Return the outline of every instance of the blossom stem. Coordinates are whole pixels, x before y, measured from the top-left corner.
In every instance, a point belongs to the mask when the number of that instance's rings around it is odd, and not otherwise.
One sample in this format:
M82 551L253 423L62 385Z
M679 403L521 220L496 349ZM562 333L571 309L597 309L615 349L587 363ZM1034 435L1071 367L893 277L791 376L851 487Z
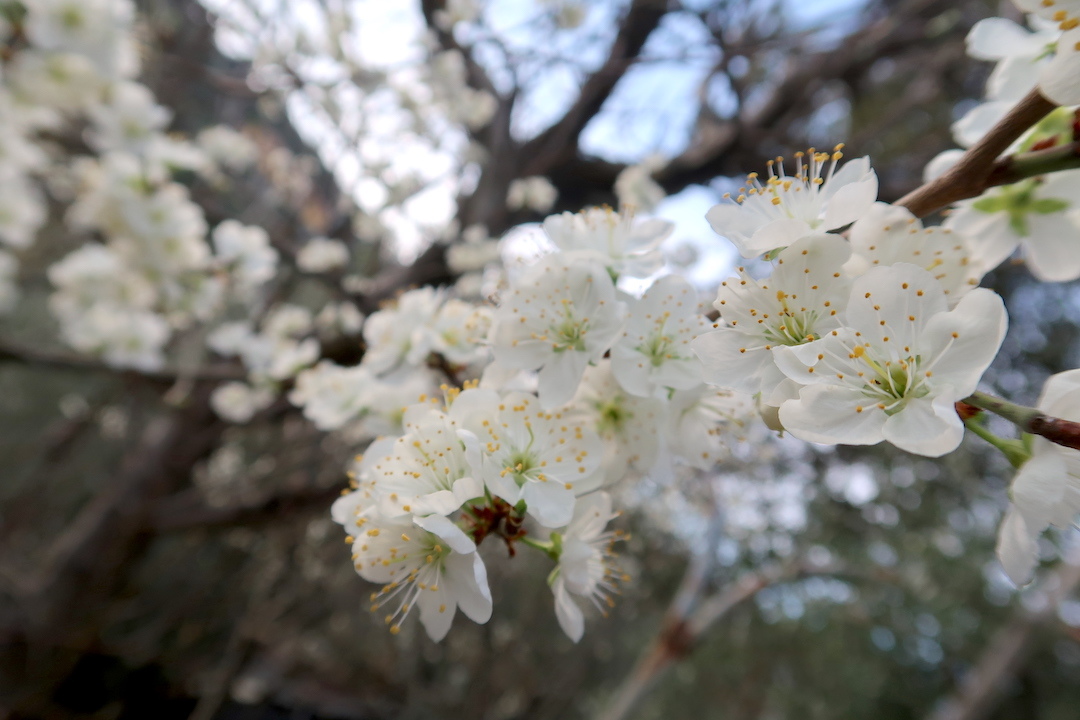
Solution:
M558 563L559 557L559 552L554 542L549 541L547 542L534 539L527 536L521 536L518 541L527 546L543 552L554 561Z
M1031 457L1021 440L1001 438L989 431L983 424L982 419L976 416L965 420L965 426L975 434L1001 451L1013 467L1018 469Z
M997 161L986 179L986 187L1011 184L1026 179L1050 173L1080 168L1080 140L1059 146L1035 151L1014 154Z
M962 401L967 404L993 413L1010 421L1024 432L1043 437L1056 444L1073 449L1080 450L1080 423L1046 415L1036 408L1019 405L982 392L977 392Z
M1037 122L1057 107L1054 103L1042 96L1036 88L1021 100L978 142L965 152L958 162L944 174L907 194L896 203L905 207L917 217L924 217L945 206L957 201L977 196L990 186L990 180L996 171L998 158L1012 143Z

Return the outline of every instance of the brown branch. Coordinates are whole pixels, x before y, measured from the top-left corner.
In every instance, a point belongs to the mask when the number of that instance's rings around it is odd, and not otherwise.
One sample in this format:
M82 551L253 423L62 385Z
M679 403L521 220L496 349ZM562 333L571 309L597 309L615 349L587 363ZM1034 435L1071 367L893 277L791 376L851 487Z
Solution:
M524 160L521 176L548 175L551 170L576 156L579 136L587 124L599 111L625 73L639 54L647 39L668 11L666 0L633 0L624 18L606 59L601 67L589 76L581 87L577 100L559 121L523 146L521 156Z
M1057 107L1034 89L1024 98L976 144L966 151L957 163L941 176L909 193L895 203L905 207L917 217L923 217L954 202L979 195L988 187L987 182L996 170L995 163L1004 151L1018 138L1036 123Z
M746 575L722 592L704 600L691 612L680 614L670 609L661 629L617 691L612 702L601 716L602 720L624 720L632 715L642 699L667 669L688 657L708 630L734 610L767 587L811 576L845 576L879 581L896 582L896 577L889 572L858 573L838 566L819 566L799 561L780 565L774 565Z
M774 139L802 117L820 87L836 79L848 80L854 75L861 77L879 59L894 56L915 46L930 42L924 26L936 13L931 0L914 0L895 12L861 29L836 48L823 52L807 52L800 54L779 73L767 97L755 103L752 113L746 109L734 119L721 119L703 105L692 140L684 151L655 173L653 178L669 194L674 194L693 184L706 184L720 176L738 176L764 165L766 158L762 149L776 144ZM613 183L626 165L595 158L572 156L550 170L549 177L560 193L558 209L574 210L586 205L614 204ZM727 46L725 55L754 56L759 47L776 46L775 38L756 42L744 41L738 47ZM950 36L939 36L933 42L941 43Z
M149 544L141 541L152 501L187 481L192 466L213 449L224 426L209 409L210 386L197 386L185 407L164 413L146 424L138 443L128 452L114 480L81 509L50 549L42 572L22 585L19 593L3 606L0 616L0 646L29 648L31 660L21 670L18 696L6 698L7 710L33 717L80 656L98 643L100 631L107 621L110 602Z
M0 341L0 363L11 362L30 366L54 369L112 373L131 376L154 382L172 383L181 380L206 381L240 380L245 378L246 374L242 369L229 365L216 365L206 366L188 371L177 368L165 368L158 370L145 370L115 367L100 360L67 353L44 351Z

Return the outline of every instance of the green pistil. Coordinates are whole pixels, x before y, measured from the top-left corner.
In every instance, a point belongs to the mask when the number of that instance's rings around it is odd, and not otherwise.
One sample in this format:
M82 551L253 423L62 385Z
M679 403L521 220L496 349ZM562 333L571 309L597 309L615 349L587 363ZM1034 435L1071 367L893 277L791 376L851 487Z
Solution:
M1028 213L1051 214L1068 209L1071 205L1066 201L1054 198L1036 198L1034 194L1041 181L1037 179L1029 179L1004 187L995 194L977 200L972 206L977 210L987 213L996 213L1003 212L1008 215L1010 227L1020 236L1029 236L1027 217Z
M674 357L671 352L671 348L672 340L669 336L659 333L650 337L646 344L637 346L635 349L650 359L652 366L657 367L661 366L665 361Z
M586 351L584 338L588 329L588 320L575 320L571 311L567 310L566 315L561 324L553 329L556 340L554 349L557 353L565 350Z
M524 484L528 479L526 474L536 466L535 459L532 454L526 451L521 451L512 455L507 461L501 473L513 476L516 483L520 486Z
M84 18L82 13L76 8L68 6L61 14L61 23L67 30L78 30L84 23Z
M886 415L892 415L902 410L908 399L924 397L929 393L929 389L919 381L918 374L919 357L909 358L902 363L884 365L863 355L862 359L874 372L877 377L870 379L863 391L870 397L886 399L892 401L885 409Z
M599 414L599 419L597 424L597 428L600 433L614 432L618 432L632 415L622 405L617 398L598 406Z
M779 320L779 324L774 327L769 327L765 332L765 337L771 342L791 346L800 345L818 339L818 335L810 330L816 317L802 313L797 314L784 311Z

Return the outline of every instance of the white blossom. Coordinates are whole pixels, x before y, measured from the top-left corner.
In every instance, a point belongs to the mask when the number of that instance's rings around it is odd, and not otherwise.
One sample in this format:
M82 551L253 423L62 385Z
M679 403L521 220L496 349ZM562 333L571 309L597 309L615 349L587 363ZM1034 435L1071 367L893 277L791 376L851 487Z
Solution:
M572 596L578 596L589 601L605 616L613 601L611 597L618 589L617 583L628 578L614 566L614 555L612 547L617 535L606 530L607 523L615 517L610 496L604 492L596 492L579 499L572 519L561 535L559 563L552 575L551 585L555 600L555 610L560 626L572 641L579 642L584 632L584 615Z
M225 125L216 125L201 131L197 137L197 143L212 161L217 163L234 172L239 172L246 169L254 163L258 155L258 148L253 141L235 130Z
M804 235L838 229L858 219L876 200L878 185L877 177L866 157L847 162L835 172L842 155L839 144L832 153L818 152L812 148L806 153L796 152L795 176L786 176L782 157L768 163L768 177L763 185L755 172L747 176L747 184L733 200L728 193L724 202L711 208L706 216L714 230L734 243L744 257L751 258L791 244Z
M28 101L65 111L73 111L86 107L99 98L104 81L92 62L84 55L68 52L39 52L31 50L24 50L16 55L15 59L4 69L11 86L20 97Z
M210 398L211 406L218 416L230 422L240 424L248 422L258 412L266 408L273 402L275 395L273 391L266 387L260 386L253 386L243 382L234 381L222 384L215 389Z
M514 506L524 499L529 514L546 527L561 527L569 522L573 512L576 496L596 489L603 479L599 471L604 454L604 447L599 437L581 421L561 411L549 412L542 410L535 396L513 392L505 394L498 404L486 413L476 412L468 423L475 431L476 441L468 441L475 452L479 452L485 486L495 495Z
M406 434L396 440L384 457L377 460L373 468L379 512L384 517L440 515L450 515L468 501L483 496L484 489L479 462L470 463L466 456L465 438L473 439L465 428L474 402L481 404L481 413L489 409L482 406L499 402L497 394L491 391L473 389L464 391L447 409L427 403L412 406L405 411L402 423Z
M373 613L396 601L396 607L384 617L392 633L398 633L402 623L414 607L419 609L421 623L432 640L441 640L448 632L458 607L474 622L485 623L490 618L492 605L485 567L476 550L476 544L448 518L438 515L413 519L358 518L359 531L353 542L353 557L356 570L365 580L383 584L382 590L373 594L371 609Z
M31 180L25 177L5 173L0 175L0 242L15 248L25 248L32 243L38 230L45 221L46 213L45 201L41 193Z
M702 385L695 388L674 392L668 404L665 442L667 451L672 456L696 468L707 470L729 457L734 446L745 439L747 429L756 415L755 405L749 395L734 391Z
M1009 578L1018 585L1029 584L1039 560L1038 539L1050 526L1065 528L1073 526L1080 511L1080 452L1051 442L1041 437L1033 437L1031 447L1031 457L1022 465L1010 487L1011 503L999 531L997 554ZM1037 405L1038 409L1047 415L1071 421L1080 421L1080 370L1071 370L1051 377L1045 385Z
M47 50L77 53L92 63L96 70L106 78L113 79L133 75L137 69L137 57L130 31L134 16L134 7L130 0L35 0L27 4L26 33L31 42L37 47Z
M945 226L968 236L980 258L988 269L1007 259L1018 246L1022 248L1024 259L1034 275L1041 280L1055 282L1073 280L1080 276L1080 254L1076 250L1076 240L1080 232L1080 170L1070 170L1021 181L1015 184L991 189L977 199L961 202L946 220Z
M952 308L966 292L977 286L985 272L991 268L974 249L974 242L952 228L938 226L926 227L904 207L877 202L865 215L854 223L849 233L853 254L852 258L844 267L854 277L875 266L886 266L901 262L914 264L930 272L941 285Z
M927 271L913 265L901 263L891 266L874 268L854 281L841 328L810 344L781 348L776 355L777 366L802 387L797 398L786 400L780 407L779 418L784 427L799 439L825 443L874 444L885 440L908 452L936 458L957 448L965 430L953 404L971 394L1000 346L1008 323L1001 298L987 289L974 288L950 311L942 288Z
M614 184L614 190L621 208L633 207L644 212L651 212L666 196L666 191L652 178L652 173L664 167L666 161L664 157L659 155L651 155L643 160L638 164L628 166L619 173Z
M370 406L373 387L376 381L371 372L362 366L342 367L328 360L323 360L313 367L301 371L296 377L295 389L290 392L289 401L295 405L302 407L304 416L311 420L319 430L335 430L356 418Z
M116 367L150 371L158 369L164 365L163 346L171 334L167 322L159 314L112 305L108 303L97 303L86 309L79 317L77 322L62 323L61 335L65 342L76 350L101 356L106 363Z
M142 310L151 310L158 298L158 291L145 276L126 267L122 258L105 245L87 244L70 253L47 269L48 280L58 289L49 300L51 311L63 321L77 322L87 307L100 303Z
M702 364L691 350L691 341L709 328L710 324L700 311L695 290L689 282L679 276L667 276L656 281L637 302L632 302L624 331L611 348L611 364L613 373L623 387L635 395L647 397L666 397L669 389L686 389L697 386L702 380Z
M212 235L216 256L229 266L241 292L248 292L266 283L276 275L279 254L270 245L268 234L262 228L254 226L245 226L234 220L226 220L216 227Z
M450 364L467 365L487 360L490 355L487 338L493 319L494 311L492 307L476 305L457 299L451 298L440 307L431 327L431 346L433 351L442 355Z
M319 341L314 338L308 338L300 341L282 340L274 344L272 348L269 364L265 371L270 378L277 380L283 380L293 377L301 370L309 366L318 359L320 351Z
M602 266L586 261L575 261L559 253L545 258L523 275L495 313L491 334L495 360L505 367L527 370L539 369L539 396L544 407L550 409L566 403L572 398L587 365L600 359L621 331L626 305L617 301L614 284Z
M86 135L90 145L100 152L119 150L138 152L145 149L150 141L169 124L172 113L156 103L150 89L138 83L128 81L115 84L108 89L108 103L91 106L87 113L93 123Z
M1056 25L1062 33L1053 47L1053 55L1039 72L1039 84L1041 92L1049 99L1060 105L1075 105L1080 103L1080 4L1074 0L1014 0L1018 7Z
M19 290L16 283L19 265L17 259L10 253L0 250L0 315L8 313L14 308L19 296Z
M542 176L535 176L526 178L515 178L508 187L506 202L507 208L514 211L525 209L540 213L549 212L557 200L558 192L548 179Z
M367 348L362 363L377 374L385 373L403 364L407 366L418 366L424 362L432 350L433 340L430 324L446 298L446 292L428 286L403 293L395 304L371 314L364 325L363 334Z
M656 464L661 439L657 429L664 423L666 415L666 402L654 398L636 396L626 391L614 377L611 360L604 359L587 368L574 399L568 407L575 418L581 418L597 433L604 443L603 469L605 478L613 483L626 476L631 469L644 473L650 472Z
M752 279L741 267L739 276L722 282L714 306L719 310L723 324L692 341L691 347L702 361L705 381L716 386L733 389L753 395L760 393L767 402L785 378L776 365L775 357L779 347L801 345L819 339L840 325L840 315L848 301L850 281L841 269L850 257L850 246L841 236L825 234L805 237L791 244L778 255L776 267L771 276L760 281Z
M296 257L297 265L304 271L314 273L322 273L344 267L349 261L349 250L343 242L318 236L309 240L302 246Z
M616 277L623 276L645 278L657 272L663 265L661 246L674 229L673 223L659 219L650 219L635 223L635 211L630 207L617 212L605 207L587 209L579 213L564 213L547 217L543 224L544 231L554 244L572 258L582 258L595 261L603 265Z

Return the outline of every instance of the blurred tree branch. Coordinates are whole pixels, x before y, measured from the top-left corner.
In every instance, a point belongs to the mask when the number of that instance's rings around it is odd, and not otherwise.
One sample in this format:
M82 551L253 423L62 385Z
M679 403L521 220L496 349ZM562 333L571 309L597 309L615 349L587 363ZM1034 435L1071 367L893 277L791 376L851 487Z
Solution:
M1080 583L1080 565L1065 563L1060 566L1053 575L1057 585L1049 593L1045 607L1034 613L1021 607L1017 608L1011 620L999 629L987 645L981 655L963 676L955 693L948 698L942 700L926 720L981 720L990 716L1002 695L1009 687L1011 679L1025 663L1030 652L1035 631L1056 619L1060 604L1070 596Z
M642 651L633 669L620 684L607 708L600 716L601 720L624 720L631 717L643 699L667 670L688 657L712 627L735 609L766 588L812 576L850 577L895 583L897 579L891 572L866 573L833 564L821 566L801 560L770 565L744 575L719 593L703 598L699 597L703 587L700 568L695 561L691 563L655 637Z
M119 374L140 378L152 382L173 383L181 380L192 381L209 381L244 380L248 375L239 368L230 364L208 365L191 369L165 368L154 370L144 370L129 368L118 368L96 359L70 353L45 351L19 345L0 339L0 363L11 362L36 367L63 370L70 370Z

